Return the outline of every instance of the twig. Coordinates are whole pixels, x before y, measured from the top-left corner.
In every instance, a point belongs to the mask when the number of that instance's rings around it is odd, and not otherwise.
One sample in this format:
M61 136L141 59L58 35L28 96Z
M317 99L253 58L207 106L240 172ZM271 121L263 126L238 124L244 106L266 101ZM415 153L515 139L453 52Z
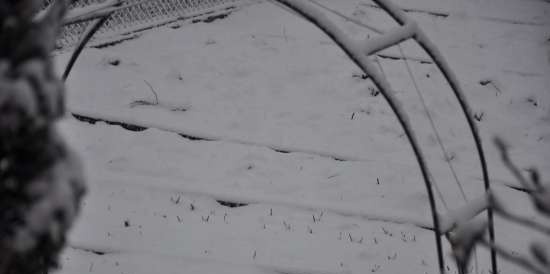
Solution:
M154 94L155 98L155 102L154 105L158 105L159 104L158 95L155 91L151 84L146 80L143 81L148 85L148 86L153 94Z
M502 217L531 229L536 230L548 236L550 236L550 228L543 225L530 219L514 214L506 210L500 205L497 202L496 206L494 203L493 207L494 211Z
M491 250L494 251L504 259L509 261L519 266L520 266L529 271L536 274L547 274L547 272L533 264L528 258L521 256L511 254L509 251L495 244L489 242L485 239L482 239L481 244Z
M534 189L527 181L520 171L512 162L509 156L507 144L500 138L495 136L494 141L494 142L498 149L500 153L502 160L507 168L508 168L515 178L521 183L524 188L529 189Z

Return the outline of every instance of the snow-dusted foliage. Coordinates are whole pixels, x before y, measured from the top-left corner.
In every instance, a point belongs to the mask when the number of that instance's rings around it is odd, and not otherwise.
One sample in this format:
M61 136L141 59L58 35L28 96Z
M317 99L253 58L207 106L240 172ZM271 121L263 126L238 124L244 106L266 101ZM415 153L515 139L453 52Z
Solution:
M16 273L21 274L44 273L57 265L57 258L65 243L66 234L79 210L80 201L85 191L82 168L78 159L70 150L58 133L54 122L64 114L64 85L55 74L49 55L54 46L55 37L60 29L62 17L66 8L66 1L57 1L48 11L35 22L32 16L43 1L0 1L0 251L0 274Z

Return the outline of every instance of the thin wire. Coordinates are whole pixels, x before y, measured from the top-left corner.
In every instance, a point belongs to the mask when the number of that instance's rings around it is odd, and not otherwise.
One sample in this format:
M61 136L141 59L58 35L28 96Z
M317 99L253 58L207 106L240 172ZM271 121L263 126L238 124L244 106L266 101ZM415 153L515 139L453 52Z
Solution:
M438 143L443 153L444 158L448 165L454 179L457 185L460 190L462 197L466 202L468 201L463 187L458 177L454 168L449 159L448 152L443 144L442 139L437 128L433 119L428 109L424 98L420 92L418 86L408 62L403 51L402 47L398 44L402 59L405 63L407 70L412 81L416 91L419 96L425 110L431 126L435 134ZM314 0L309 0L309 1L322 8L342 18L359 26L361 26L379 34L383 34L383 31L375 27L366 24L358 20L356 20L318 2ZM437 184L434 184L442 202L448 211L449 209L447 205ZM387 78L377 56L376 55L375 59L381 71L385 78Z
M346 20L368 29L378 34L383 34L383 30L373 26L371 26L360 21L349 17L336 10L322 4L314 0L309 0L309 1L322 8Z
M423 106L426 111L427 116L431 126L435 134L437 142L438 142L439 146L442 151L445 161L448 165L454 179L456 183L459 188L464 201L468 202L464 189L450 160L448 155L449 155L442 141L441 137L433 119L430 113L424 98L422 94L419 89L418 84L407 60L403 59L404 62L409 75L413 83L415 90L418 95ZM401 55L404 56L404 53L401 45L398 45L399 50Z
M375 27L366 24L358 20L356 20L320 3L314 0L308 0L312 3L344 19L357 25L368 29L376 33L381 34L383 33L383 31ZM462 194L463 198L467 201L464 191L459 181L453 166L448 160L448 154L442 144L440 136L430 115L428 111L427 111L428 117L435 133L439 144L443 151L446 162L448 163L452 173L455 180L458 184ZM400 45L398 45L401 51L401 56L406 64L418 94L419 94L423 103L425 109L427 110L426 105L422 96L420 93L415 80L411 73L408 63ZM449 208L440 189L434 180L434 187L442 203L448 212ZM375 60L378 65L381 72L383 76L387 79L387 77L378 59L378 56L375 56ZM433 178L432 174L428 175Z
M432 128L434 131L439 145L443 153L445 159L450 169L454 179L457 184L459 188L464 201L468 201L465 192L461 183L452 164L450 163L448 153L446 149L443 144L441 137L429 112L427 106L423 97L419 90L418 85L412 73L412 71L409 65L401 46L398 45L402 58L405 63L406 67L415 87L416 91L420 98L425 109ZM342 18L359 26L361 26L379 34L383 34L383 31L375 27L366 24L358 20L356 20L318 2L314 0L309 0L309 1L322 8ZM387 78L377 57L376 56L376 61L383 75ZM442 195L440 195L440 198L448 210L446 203ZM438 192L441 194L439 188L435 184Z
M444 198L443 194L437 184L433 179L432 173L428 171L430 179L434 182L434 187L438 196L446 210L448 211L450 210ZM378 56L375 56L374 58L384 78L388 79L386 74L382 66L380 60L379 62Z
M434 187L437 193L439 198L447 211L451 210L450 209L444 198L443 194L438 186L433 179L432 173L428 171L430 179L433 181L434 181ZM375 56L375 60L384 78L388 79L388 78L379 60L378 56Z
M383 76L377 73L376 69L367 56L362 54L359 49L348 43L349 39L331 20L322 20L326 17L321 16L315 9L310 9L304 1L298 0L272 0L284 4L298 13L306 20L312 23L333 40L337 46L343 50L347 57L367 74L371 73L371 79L375 86L380 89L381 93L394 113L408 140L422 175L428 197L433 225L438 263L438 267L441 273L445 273L445 258L443 252L439 217L437 211L437 204L434 195L431 182L427 171L428 168L418 142L407 117L400 103L394 97L392 90L389 84Z
M422 94L419 90L418 85L411 68L407 60L403 59L410 77L413 82L413 84L426 112L426 113L436 137L438 143L441 149L445 159L454 178L461 192L463 198L466 203L468 201L462 185L450 160L448 157L448 153L443 143L438 130L426 104ZM477 247L474 250L474 257L475 273L478 274L479 272L479 263L477 251ZM404 52L400 44L397 44L401 55L404 56ZM436 181L434 179L434 185L439 192ZM445 206L447 209L448 210L447 206Z
M419 90L418 85L413 75L410 67L403 51L401 45L398 45L403 61L404 61L417 93L420 98L424 108L426 111L431 126L435 133L437 141L443 153L445 159L450 169L454 179L458 186L460 190L462 196L465 201L468 201L465 192L453 166L450 162L447 150L444 146L440 135L438 131L434 121L429 112L427 106L423 97ZM309 0L309 1L322 8L342 18L359 26L361 26L379 34L383 34L383 31L375 27L366 24L358 20L356 20L318 2L314 0ZM387 78L381 65L377 57L375 59L383 75ZM441 194L440 198L444 204L446 204ZM438 192L440 192L438 187L436 186Z

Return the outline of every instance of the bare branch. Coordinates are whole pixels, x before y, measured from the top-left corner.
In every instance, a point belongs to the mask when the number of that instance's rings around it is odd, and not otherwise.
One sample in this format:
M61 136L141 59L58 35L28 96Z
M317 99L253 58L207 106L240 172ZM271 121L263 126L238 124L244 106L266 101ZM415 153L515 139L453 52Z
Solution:
M547 270L542 269L536 265L527 258L519 255L514 255L507 250L500 246L489 242L485 239L482 239L480 243L491 250L493 250L499 255L506 260L511 262L533 273L538 274L548 274Z
M157 105L159 104L158 95L152 86L148 81L144 80L144 81L148 86L153 94L154 94L155 98L155 103L153 104Z
M550 237L550 228L543 225L530 219L514 214L504 208L503 204L499 201L498 201L494 195L491 195L491 204L494 211L502 217L531 229L538 231Z
M505 165L510 171L515 178L521 183L524 188L529 189L533 189L533 186L530 184L528 182L523 176L520 171L512 162L509 156L508 149L508 145L500 138L495 136L494 141L494 142L496 146L500 153L502 160Z

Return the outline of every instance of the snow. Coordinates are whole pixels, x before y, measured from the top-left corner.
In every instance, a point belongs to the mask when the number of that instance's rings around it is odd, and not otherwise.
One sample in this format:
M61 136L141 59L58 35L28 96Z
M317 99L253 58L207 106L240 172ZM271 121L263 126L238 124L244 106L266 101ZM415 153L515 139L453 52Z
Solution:
M363 51L368 55L370 55L384 49L402 42L413 37L417 33L417 28L416 23L412 22L407 22L406 24L395 28L385 33L381 37L377 37L373 39L368 39L363 43L365 43Z
M97 4L92 4L85 7L78 7L70 10L65 17L65 22L68 23L81 22L85 20L88 20L104 16L114 11L114 7L122 2L119 0L110 0Z
M489 202L487 195L469 201L467 204L460 208L451 210L446 216L442 216L441 221L441 229L442 233L448 232L461 224L466 223L475 217L483 211L487 209Z
M437 267L431 225L426 192L409 146L394 116L381 96L373 96L373 84L356 76L362 73L323 33L305 21L269 3L261 2L236 10L226 18L209 23L181 23L181 28L162 27L144 32L136 39L101 49L86 48L67 81L69 111L109 121L120 121L149 128L135 133L103 122L88 125L69 116L61 124L62 131L85 161L90 191L63 258L62 274L87 273L437 273ZM421 12L407 12L444 55L461 85L474 113L484 116L478 124L486 152L494 190L508 208L519 210L527 217L539 220L528 197L505 186L518 184L504 167L490 141L496 133L511 143L511 157L521 167L538 166L543 181L550 176L550 88L548 4L540 1L459 1L395 1L402 7L449 13L448 17L437 17ZM454 95L433 64L408 60L469 200L482 195L483 188L477 155ZM441 216L466 204L445 163L403 61L378 57L384 74L408 114L448 209L438 200ZM396 25L382 11L355 0L323 1L319 2L351 17L385 31ZM497 218L497 241L515 252L527 254L529 246L524 237L534 233ZM326 16L355 41L364 41L369 31L326 12ZM409 40L402 46L407 57L428 59L421 49ZM488 252L479 250L480 272L488 270ZM137 100L156 101L145 81L149 82L158 95L158 104L134 105ZM504 273L526 273L504 261L500 263ZM57 54L58 71L62 71L70 52ZM249 205L232 208L220 205L216 199ZM399 50L390 48L381 52L399 56ZM177 134L205 139L192 141ZM445 245L446 255L450 255L450 246Z

